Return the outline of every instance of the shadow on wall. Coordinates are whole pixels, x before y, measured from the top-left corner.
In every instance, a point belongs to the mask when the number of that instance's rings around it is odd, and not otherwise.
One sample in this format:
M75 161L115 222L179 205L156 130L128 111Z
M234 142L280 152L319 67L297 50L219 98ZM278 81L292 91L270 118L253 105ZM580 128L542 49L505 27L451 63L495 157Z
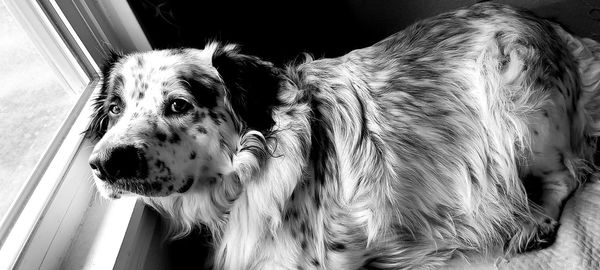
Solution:
M182 239L172 240L167 239L165 234L168 225L160 222L155 229L149 251L143 263L143 267L138 269L151 270L166 270L170 269L177 270L193 270L208 269L206 264L210 251L211 235L205 230L201 232L199 229L195 230L188 236ZM152 215L159 215L151 209Z

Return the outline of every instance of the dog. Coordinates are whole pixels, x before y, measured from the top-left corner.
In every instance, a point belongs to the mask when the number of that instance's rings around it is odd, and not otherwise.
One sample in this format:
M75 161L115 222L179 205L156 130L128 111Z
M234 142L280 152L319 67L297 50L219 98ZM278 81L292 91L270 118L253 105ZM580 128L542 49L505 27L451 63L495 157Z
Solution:
M282 68L253 56L242 54L236 45L211 42L203 49L170 49L123 55L113 52L102 71L103 82L94 104L94 113L86 135L96 143L89 162L100 194L111 199L135 195L169 219L173 237L180 237L203 225L210 229L214 250L211 265L217 269L404 269L440 267L453 257L483 254L500 246L508 255L551 245L564 201L592 171L596 140L586 104L591 98L581 91L577 63L557 33L561 27L513 7L486 2L423 20L379 42L334 59L307 59Z

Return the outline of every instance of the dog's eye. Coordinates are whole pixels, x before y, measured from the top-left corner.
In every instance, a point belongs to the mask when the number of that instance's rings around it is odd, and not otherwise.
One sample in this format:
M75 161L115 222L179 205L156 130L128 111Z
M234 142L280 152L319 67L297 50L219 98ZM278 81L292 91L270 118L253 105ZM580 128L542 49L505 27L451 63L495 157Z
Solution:
M186 101L182 99L176 99L172 101L170 105L170 110L174 113L175 113L179 114L184 113L191 109L192 105Z
M112 104L110 104L108 109L111 114L117 115L121 113L122 109L118 104L114 103Z

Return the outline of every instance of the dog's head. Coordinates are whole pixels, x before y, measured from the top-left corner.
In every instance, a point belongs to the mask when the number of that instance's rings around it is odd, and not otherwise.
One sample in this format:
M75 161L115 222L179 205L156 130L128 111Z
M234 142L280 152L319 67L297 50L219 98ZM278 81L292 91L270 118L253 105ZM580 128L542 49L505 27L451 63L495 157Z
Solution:
M189 193L205 191L220 185L224 177L232 172L232 161L240 147L240 140L248 130L266 132L273 126L271 112L276 103L280 80L278 72L272 65L257 58L239 54L235 46L229 45L223 46L211 43L204 50L188 49L165 50L127 55L112 54L103 70L103 84L95 102L95 111L86 136L98 141L89 160L95 182L101 194L109 198L118 198L123 195L135 195L155 198L159 197L182 196Z

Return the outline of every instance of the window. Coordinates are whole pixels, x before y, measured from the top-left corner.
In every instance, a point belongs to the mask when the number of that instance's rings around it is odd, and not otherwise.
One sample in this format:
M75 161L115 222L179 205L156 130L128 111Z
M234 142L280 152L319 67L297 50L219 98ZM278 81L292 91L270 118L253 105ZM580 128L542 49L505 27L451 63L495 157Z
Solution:
M5 4L0 1L0 85L3 85L3 90L0 94L0 131L3 135L0 146L0 179L0 218L5 216L11 203L15 201L18 193L30 175L70 110L73 106L83 89L70 89L68 84L61 82L58 75L39 52L12 14L9 13Z
M125 0L2 0L0 7L0 65L3 90L0 94L0 131L3 135L2 152L11 154L0 159L0 218L0 269L39 269L82 268L86 265L108 265L112 263L106 252L114 252L112 264L124 249L121 242L107 241L119 236L122 242L147 215L144 208L133 201L108 202L97 199L87 162L92 146L82 138L82 132L88 123L90 97L98 85L98 63L102 63L108 44L120 51L145 50L151 49ZM118 222L108 222L107 214L124 217ZM95 253L104 255L104 261L89 257ZM116 236L96 239L102 233ZM4 140L6 133L11 136Z

